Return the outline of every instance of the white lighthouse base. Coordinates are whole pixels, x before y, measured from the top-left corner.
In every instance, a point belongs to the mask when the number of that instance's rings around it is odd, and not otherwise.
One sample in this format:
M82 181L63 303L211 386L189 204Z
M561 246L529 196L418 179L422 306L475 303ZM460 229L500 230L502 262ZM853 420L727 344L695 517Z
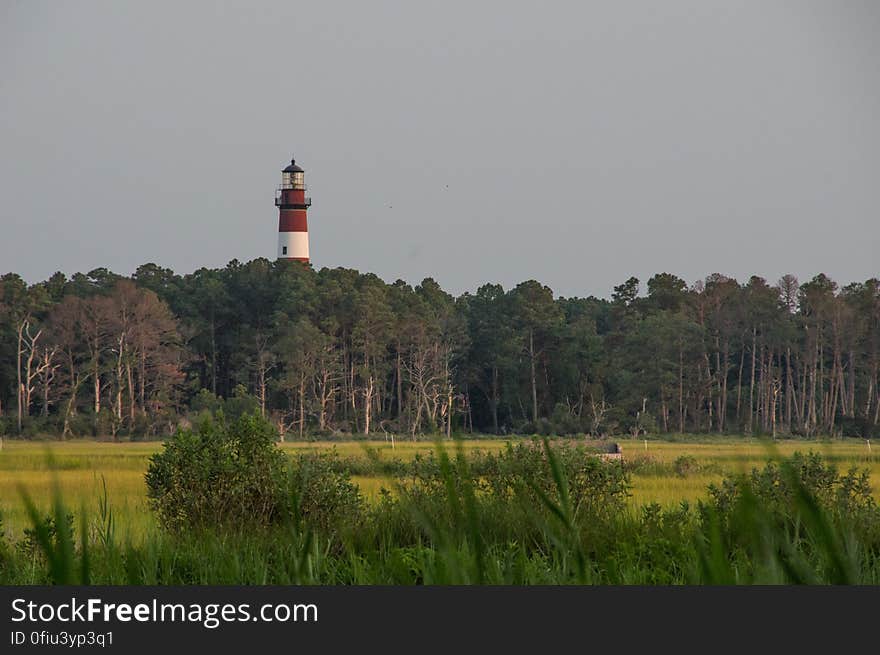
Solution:
M278 259L292 258L309 260L309 255L308 232L279 232L278 249Z

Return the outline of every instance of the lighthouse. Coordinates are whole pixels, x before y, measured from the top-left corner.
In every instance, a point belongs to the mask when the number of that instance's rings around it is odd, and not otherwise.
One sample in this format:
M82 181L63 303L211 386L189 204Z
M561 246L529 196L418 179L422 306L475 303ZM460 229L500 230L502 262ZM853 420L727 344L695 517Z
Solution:
M309 263L309 249L307 219L307 210L311 203L311 199L305 196L306 186L304 182L304 171L292 158L290 164L282 170L281 186L276 190L275 204L279 209L279 227L278 250L277 256L279 260L291 260Z

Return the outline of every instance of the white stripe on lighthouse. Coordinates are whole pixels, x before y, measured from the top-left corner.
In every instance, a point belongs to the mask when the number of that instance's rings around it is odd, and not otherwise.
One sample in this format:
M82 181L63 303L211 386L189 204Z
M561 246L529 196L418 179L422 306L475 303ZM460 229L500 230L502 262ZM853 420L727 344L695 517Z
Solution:
M278 247L278 258L302 258L309 259L308 232L279 232ZM287 249L285 253L285 246Z

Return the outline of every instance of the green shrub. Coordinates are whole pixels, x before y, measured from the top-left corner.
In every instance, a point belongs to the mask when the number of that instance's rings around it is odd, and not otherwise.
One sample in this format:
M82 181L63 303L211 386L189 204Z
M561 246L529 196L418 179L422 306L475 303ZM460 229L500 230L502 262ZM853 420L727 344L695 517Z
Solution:
M450 480L460 492L464 485L470 485L478 491L481 497L505 503L518 498L537 508L544 506L540 496L553 497L558 493L557 484L547 454L538 441L526 443L520 442L499 453L472 450L463 461L461 453L457 459L458 464L444 473L439 460L432 454L415 456L410 466L409 477L403 484L410 491L417 491L445 497ZM622 509L629 491L628 473L617 462L605 462L582 445L573 445L564 442L552 447L560 469L566 480L573 511L595 515L613 513Z
M164 444L163 451L151 457L146 479L149 501L163 527L175 532L188 528L231 526L267 525L283 519L288 508L286 462L285 454L274 445L277 433L274 427L257 415L244 415L230 423L220 414L214 419L203 421L196 430L182 429Z
M727 476L719 486L709 485L709 502L699 504L701 533L696 542L699 560L698 582L714 584L752 583L770 580L788 584L818 583L851 584L866 577L864 572L876 567L880 550L880 516L868 482L868 472L852 469L843 475L816 453L795 453L790 459L770 462L762 469L754 469L747 475Z
M220 413L231 419L236 419L245 415L258 413L260 408L259 400L248 392L244 386L239 384L234 388L232 396L225 399L217 396L207 389L201 389L198 394L194 396L190 404L190 417L196 422L202 421L207 416L213 416Z
M678 477L685 477L699 472L701 468L696 458L691 455L680 455L673 463L673 469Z
M354 528L359 524L363 513L363 501L358 488L351 480L349 474L341 467L339 459L335 454L323 453L302 453L294 459L291 470L291 486L295 516L305 522L309 527L325 533L337 531L344 527Z
M289 522L258 529L225 530L229 517L216 524L202 519L200 529L173 533L149 532L142 543L116 541L106 491L97 522L80 515L75 544L71 522L59 496L50 519L29 502L31 545L10 548L5 564L0 554L0 584L572 584L709 584L876 583L880 578L880 516L861 472L840 474L817 455L797 455L741 477L729 477L695 513L685 502L675 509L652 503L635 512L619 510L628 479L619 463L604 462L578 447L545 441L540 446L523 444L502 453L460 452L450 458L443 450L414 462L394 494L382 492L376 503L364 504L348 478L348 461L331 454L298 456L283 470L279 516L290 514L310 529L292 529ZM216 447L254 431L260 435L266 426L255 416L245 425L219 423L188 438L204 434ZM186 472L189 461L199 460L174 460Z
M55 516L45 515L40 522L32 527L23 529L23 538L16 543L15 547L19 554L32 558L43 555L40 533L52 544L57 547L63 530L66 530L67 539L73 540L74 530L74 515L68 512L64 514L63 526L59 526Z
M95 422L93 413L89 411L81 411L74 414L69 417L69 426L71 434L67 436L78 437L89 436L93 435L94 426Z
M580 423L577 416L573 414L568 405L564 403L556 403L550 419L550 427L552 431L545 434L572 435L583 431L583 427Z
M562 473L566 480L573 512L594 515L608 515L622 510L629 492L629 477L617 462L605 462L582 446L564 443L552 448ZM545 451L536 444L528 445L520 443L495 456L497 463L497 474L489 477L485 484L500 498L517 490L533 497L536 505L540 495L552 497L557 493L557 484Z
M190 410L195 416L204 411L212 415L222 409L223 400L206 388L202 388L192 399L190 403Z
M841 435L845 437L856 437L865 439L880 438L880 425L875 425L870 419L863 417L840 417L838 420L838 425Z
M826 464L821 455L811 452L805 455L797 451L790 459L781 463L768 462L763 469L753 469L748 475L726 476L719 486L709 485L710 502L714 509L723 514L729 511L744 494L752 494L759 504L769 511L784 515L789 514L798 494L805 494L814 499L823 510L844 514L852 514L876 508L869 482L869 472L865 470L850 469L846 474L840 474L833 464Z

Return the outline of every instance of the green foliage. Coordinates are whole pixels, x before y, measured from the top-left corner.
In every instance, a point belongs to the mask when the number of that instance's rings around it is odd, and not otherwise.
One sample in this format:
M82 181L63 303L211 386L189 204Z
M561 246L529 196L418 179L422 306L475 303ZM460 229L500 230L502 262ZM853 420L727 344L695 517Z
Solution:
M85 514L81 518L81 540L79 554L76 553L74 538L74 516L65 509L60 492L56 487L54 500L53 515L41 516L35 505L27 495L22 491L27 511L31 521L31 528L24 529L24 538L15 545L20 559L28 563L37 583L70 584L90 584L90 549L88 540Z
M42 543L44 540L54 547L58 547L65 536L72 537L74 533L74 517L72 513L65 513L60 521L51 515L45 515L34 525L30 528L25 528L23 532L23 538L16 543L16 548L19 553L29 556L36 556L41 554Z
M533 444L509 445L505 452L488 455L481 487L501 498L509 497L512 492L534 494L535 498L549 497L558 492L561 478L565 480L567 503L573 514L585 513L593 516L608 515L622 511L630 486L628 475L618 462L605 462L584 446L567 443L552 447L545 438L542 449Z
M757 501L770 512L781 515L790 515L799 493L810 495L825 511L850 515L875 510L875 502L870 489L868 471L853 469L844 474L839 473L834 465L826 462L820 454L812 452L805 454L798 452L782 463L771 461L762 469L753 469L747 476L726 476L720 486L709 485L710 501L714 509L722 514L729 512L744 495L752 494Z
M344 471L340 465L338 455L327 453L304 453L296 456L292 464L290 481L293 500L293 516L303 522L310 528L329 534L347 529L355 529L364 517L364 503L358 487L352 482L348 473Z
M259 413L259 400L249 393L243 385L236 385L231 397L227 398L218 397L207 389L201 389L191 402L190 407L197 420L204 420L216 415L222 414L229 419L233 420L245 415Z
M877 583L880 579L880 536L878 510L860 472L839 473L817 454L797 455L739 477L728 477L695 512L686 502L675 508L651 504L632 514L618 505L627 479L616 462L603 462L577 447L564 448L547 440L494 455L466 456L461 448L451 455L439 446L435 454L417 461L394 488L370 505L363 504L336 455L304 456L294 460L287 490L294 499L293 521L264 525L258 531L224 521L194 525L191 530L153 532L141 545L117 541L106 490L97 522L88 526L84 516L75 542L72 522L58 497L49 518L28 504L32 524L28 545L13 549L0 564L0 584L90 583L107 584L668 584ZM245 416L237 423L204 431L226 444L221 432L260 433L260 421Z
M695 457L691 455L680 455L673 463L673 469L678 477L686 477L700 471L700 466Z
M628 475L618 463L602 461L595 453L580 445L573 445L567 442L542 448L542 441L528 443L509 444L502 452L471 451L467 456L460 452L455 460L459 465L452 467L445 476L441 459L434 455L416 455L403 477L402 483L407 490L432 493L444 492L450 481L457 488L470 483L483 497L507 503L523 492L533 500L555 493L558 482L554 475L554 466L558 467L566 478L573 510L577 512L602 513L621 511L629 490Z
M710 485L710 502L700 504L702 532L696 544L700 553L699 580L711 583L756 582L767 579L785 583L814 583L853 584L863 576L865 564L876 567L880 549L880 516L868 482L867 472L853 469L842 475L816 453L796 454L791 459L779 462L771 461L762 469L754 469L747 475L725 477L720 486Z
M221 410L223 403L223 399L219 398L213 393L207 389L203 388L191 399L190 407L193 412L197 414L205 412L212 415Z
M148 498L162 525L174 532L213 526L269 525L282 519L287 512L286 457L274 444L277 433L273 426L256 415L245 414L234 420L228 420L220 413L215 419L205 419L196 430L181 429L165 443L163 451L151 457L146 479Z
M396 497L384 497L371 521L382 529L383 539L387 543L416 545L426 538L442 559L444 570L456 569L455 583L479 583L486 580L490 563L487 553L502 544L519 544L528 551L553 552L559 555L558 565L564 578L584 582L591 579L583 542L584 536L622 513L629 481L619 464L605 462L581 446L553 445L545 441L511 446L501 453L473 451L466 455L460 448L452 458L439 444L436 455L415 458L408 472L396 484Z
M249 393L244 385L237 385L234 389L231 397L226 399L219 410L231 419L235 419L250 414L256 414L259 410L259 402L256 397Z
M376 433L382 430L410 436L463 432L645 436L687 432L880 438L880 420L876 411L876 364L880 339L880 280L871 279L841 287L821 273L802 285L790 274L773 284L755 275L743 283L716 273L689 285L675 275L661 272L647 280L647 296L640 296L640 282L635 276L614 287L610 299L557 296L539 281L527 280L508 290L494 283L454 298L429 277L413 287L401 281L387 284L374 274L341 268L320 269L260 258L182 275L148 262L128 279L101 268L29 284L13 272L0 277L0 434L37 438L53 435L143 439L169 434L179 422L222 411L232 419L259 409L283 429L298 435ZM21 375L30 376L27 406L17 411Z
M852 417L845 416L840 418L839 425L842 436L847 437L857 437L865 439L876 439L880 440L880 425L865 417L860 416Z

